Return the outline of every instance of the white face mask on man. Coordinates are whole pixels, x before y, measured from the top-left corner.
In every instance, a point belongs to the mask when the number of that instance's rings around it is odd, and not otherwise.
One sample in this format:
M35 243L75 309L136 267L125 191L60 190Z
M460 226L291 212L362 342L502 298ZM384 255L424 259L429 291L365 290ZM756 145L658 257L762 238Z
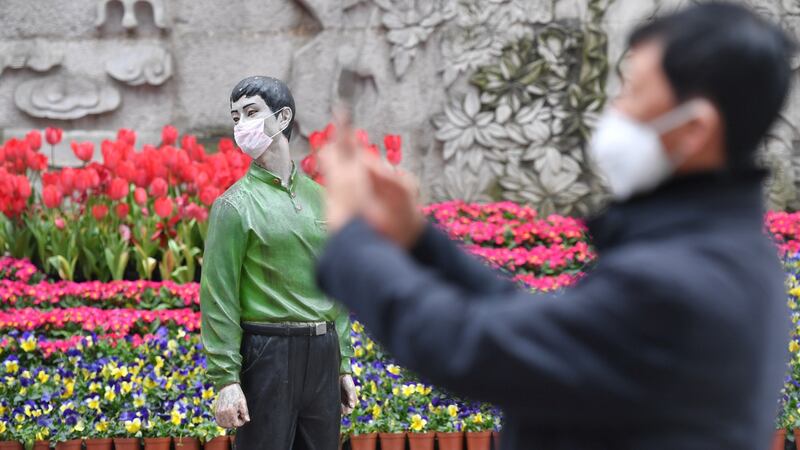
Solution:
M263 155L272 143L275 136L283 132L285 128L280 129L278 132L271 136L264 133L265 122L267 118L274 116L280 113L282 109L264 117L239 121L234 128L234 135L237 145L241 148L244 153L248 154L251 158L256 159Z
M695 117L697 102L703 100L692 100L680 105L671 111L648 123L641 123L614 109L608 109L601 118L589 145L588 154L607 181L613 198L618 201L624 201L636 194L652 190L671 176L678 166L682 164L689 155L670 155L661 142L661 135L687 123Z

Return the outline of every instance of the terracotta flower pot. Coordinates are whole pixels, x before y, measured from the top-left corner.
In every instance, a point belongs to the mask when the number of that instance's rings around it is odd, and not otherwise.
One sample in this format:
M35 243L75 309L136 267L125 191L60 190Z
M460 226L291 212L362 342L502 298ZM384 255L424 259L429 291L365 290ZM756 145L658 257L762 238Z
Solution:
M82 439L75 439L64 442L60 442L56 443L56 450L82 450Z
M174 445L176 450L200 450L200 443L198 439L194 438L181 437L173 438Z
M498 431L493 431L492 434L493 446L495 450L499 450L500 448L501 433Z
M227 436L221 436L212 439L204 444L204 450L230 450L230 438Z
M774 435L772 444L769 450L784 450L785 446L786 436L786 430L782 429L780 430L776 430Z
M491 441L492 431L485 431L481 432L466 432L467 450L491 450Z
M376 446L377 438L377 433L369 433L371 434L357 435L352 435L350 438L350 442L352 450L375 450Z
M49 450L50 448L50 442L48 441L36 441L34 444L33 450Z
M0 450L23 450L23 447L21 443L13 441L0 441Z
M438 442L438 446L439 450L463 450L464 442L464 432L437 432L436 435Z
M405 450L405 445L406 437L405 433L379 433L380 441L380 446L381 450Z
M112 450L113 446L113 441L109 438L102 439L86 439L86 450Z
M140 445L140 440L137 438L114 438L113 441L115 450L140 450L141 446Z
M409 433L408 435L410 450L434 450L434 444L435 432L429 432L427 433Z
M157 438L144 438L144 444L145 450L170 450L172 438L168 437L159 437Z

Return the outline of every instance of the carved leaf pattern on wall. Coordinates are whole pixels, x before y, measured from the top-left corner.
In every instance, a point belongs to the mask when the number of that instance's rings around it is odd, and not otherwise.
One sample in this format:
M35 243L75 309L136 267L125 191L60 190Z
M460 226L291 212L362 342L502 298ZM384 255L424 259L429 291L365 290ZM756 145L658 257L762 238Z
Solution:
M462 178L443 177L442 184L462 183L464 174L480 180L478 184L506 199L533 204L542 214L556 213L585 215L597 206L604 196L599 182L584 163L584 144L605 101L605 81L607 70L605 33L598 27L606 5L599 1L591 1L592 22L581 29L570 23L553 22L543 25L525 24L527 32L520 38L506 45L492 63L479 66L469 78L472 87L461 93L453 93L442 114L434 118L436 137L442 144L442 155L448 170L454 167ZM473 196L460 198L476 201L478 194L462 188L452 189L446 187L433 191L438 195L452 191ZM497 0L495 6L511 5L517 3Z

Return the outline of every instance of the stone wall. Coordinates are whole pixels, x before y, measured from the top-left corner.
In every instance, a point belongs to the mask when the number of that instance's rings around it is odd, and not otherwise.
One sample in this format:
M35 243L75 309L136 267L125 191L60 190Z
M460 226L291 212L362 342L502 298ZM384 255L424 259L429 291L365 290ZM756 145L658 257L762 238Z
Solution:
M328 123L330 107L344 84L355 84L355 121L373 136L396 132L404 137L405 167L421 176L427 200L459 199L480 200L503 198L532 203L544 212L584 214L602 202L598 182L585 168L583 146L594 121L605 103L605 93L616 91L615 67L623 52L627 31L642 18L686 4L689 0L258 0L0 0L0 132L4 138L52 125L63 127L69 139L98 141L114 135L117 127L135 128L145 143L158 143L161 127L168 123L210 139L232 134L227 98L233 85L246 75L271 75L288 81L296 96L298 137L292 144L297 160L307 152L306 135ZM800 149L800 96L796 91L781 121L770 138L764 161L775 169L770 195L775 207L800 208L800 164L785 165ZM757 9L800 36L800 4L795 0L749 0ZM67 144L58 148L57 163L72 164Z

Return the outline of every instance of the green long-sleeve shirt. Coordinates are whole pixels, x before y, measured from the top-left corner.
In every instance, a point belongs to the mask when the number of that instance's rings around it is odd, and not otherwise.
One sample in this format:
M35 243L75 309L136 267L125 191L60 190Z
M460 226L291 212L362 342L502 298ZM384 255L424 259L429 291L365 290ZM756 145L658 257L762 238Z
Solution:
M350 338L350 326L347 312L317 290L314 274L315 263L326 237L322 190L313 180L293 172L287 189L275 175L253 163L246 175L216 200L211 209L203 262L200 296L202 317L202 340L207 356L207 372L211 382L219 388L239 381L242 359L240 353L242 322L271 323L328 321L336 324L342 358L340 373L350 373L350 358L353 354Z

